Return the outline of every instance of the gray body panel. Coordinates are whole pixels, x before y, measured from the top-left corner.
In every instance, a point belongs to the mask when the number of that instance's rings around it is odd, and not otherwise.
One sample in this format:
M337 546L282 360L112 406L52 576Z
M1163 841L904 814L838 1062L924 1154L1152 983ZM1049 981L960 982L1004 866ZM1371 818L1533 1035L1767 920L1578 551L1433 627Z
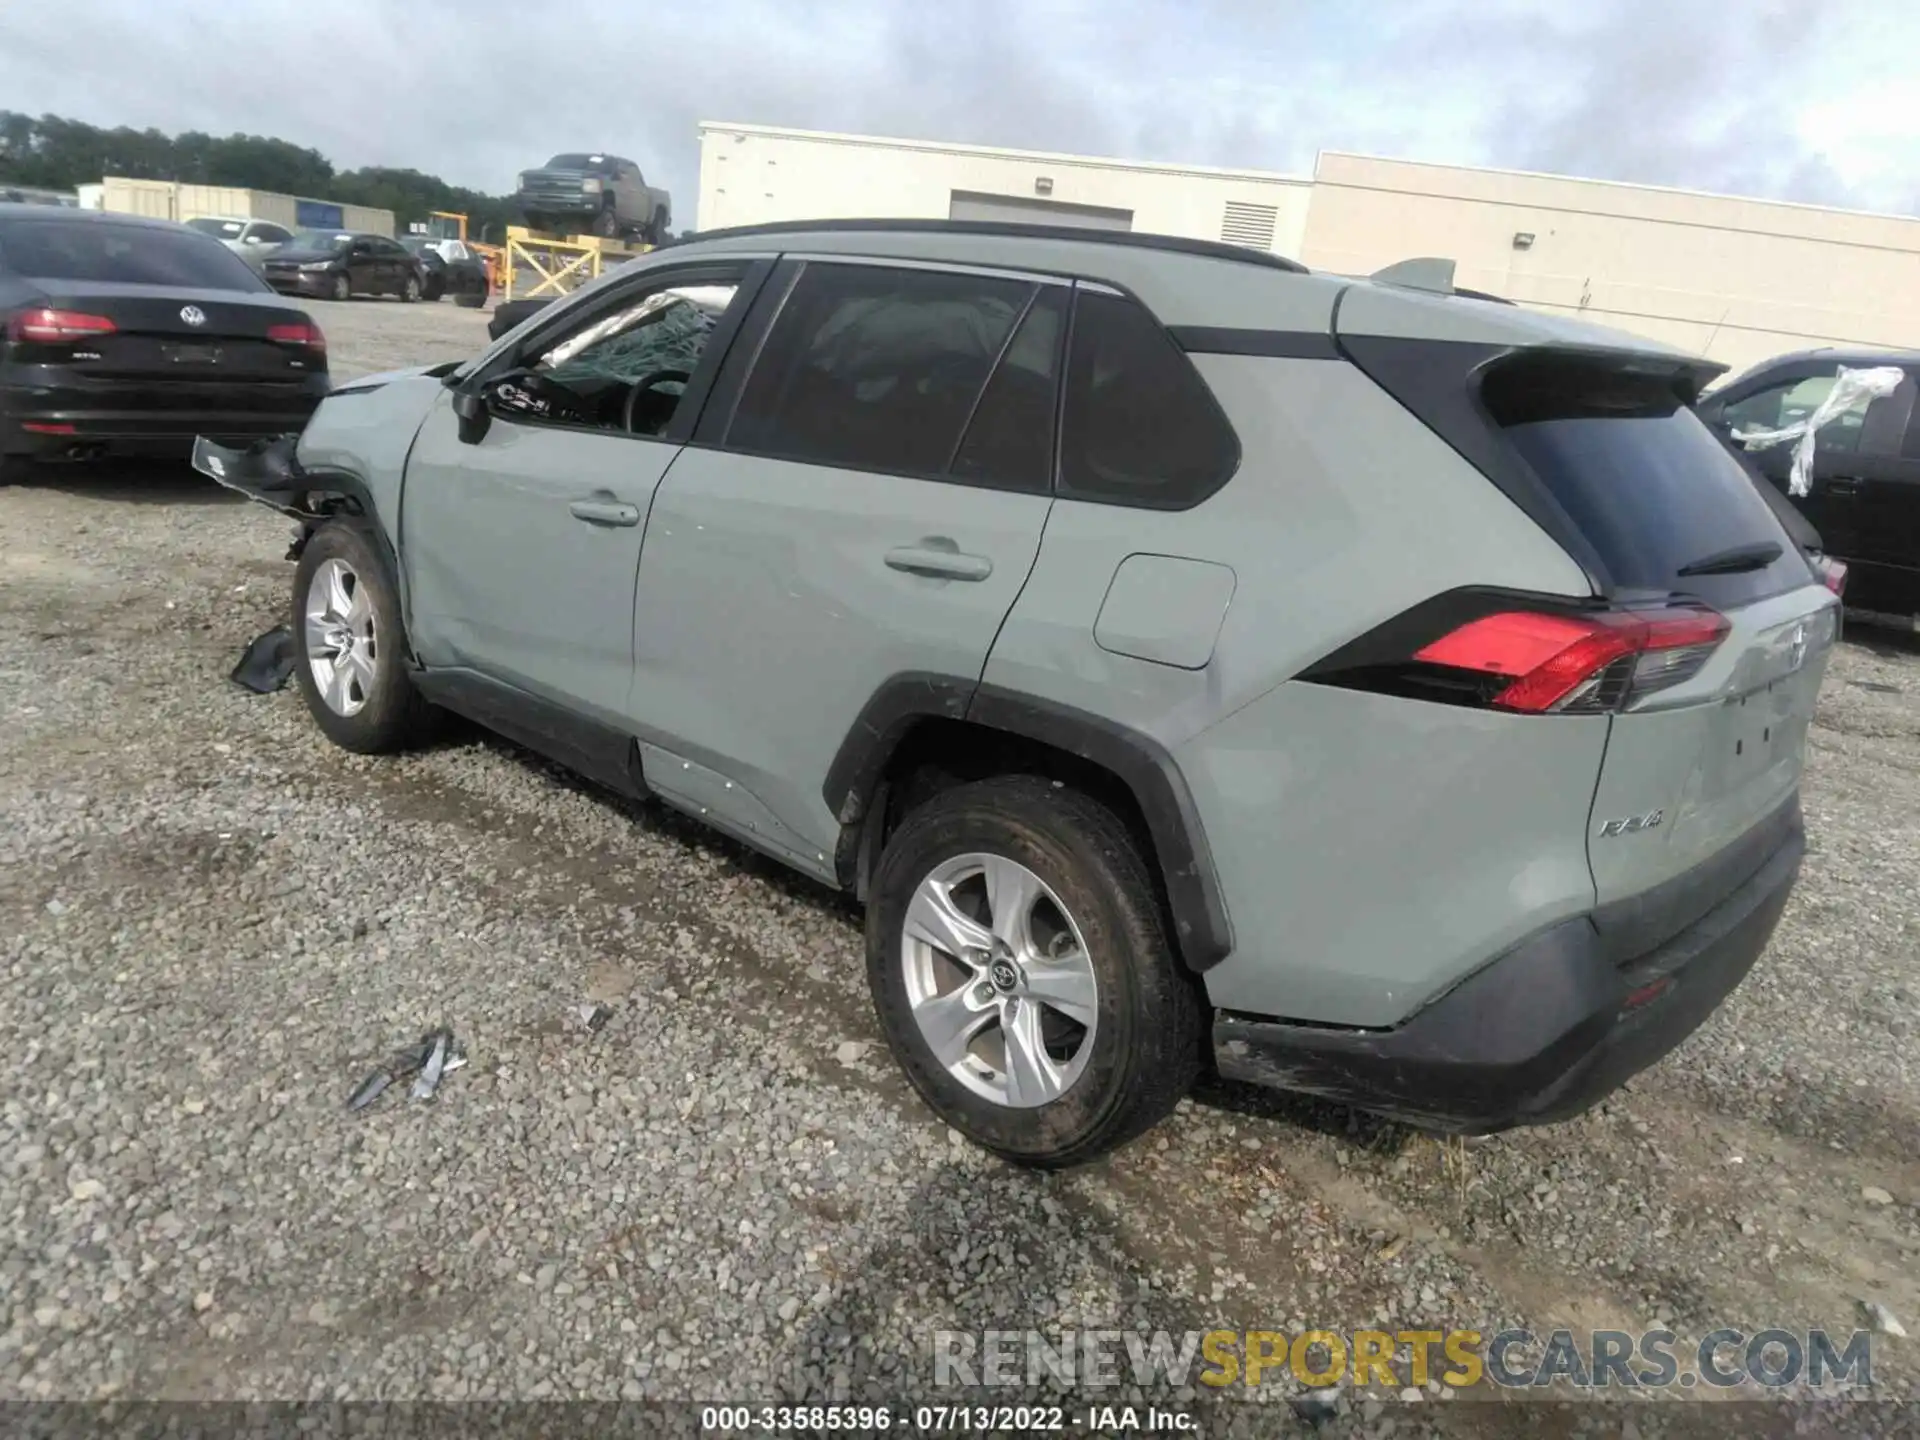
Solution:
M635 613L636 654L629 711L648 731L691 741L760 808L772 813L819 865L832 857L840 826L821 794L828 768L868 698L893 676L914 670L977 680L994 639L1032 565L1050 502L1048 498L689 448L660 487L648 526ZM986 578L968 581L894 567L905 549L947 550L991 564Z
M402 561L410 586L410 638L423 665L470 666L535 694L576 706L604 724L623 720L633 654L633 602L646 513L659 481L679 449L662 440L495 420L478 445L461 444L450 403L442 398L421 428L409 463L402 512ZM632 524L595 523L576 517L573 506L588 504L628 508Z
M1832 608L1823 591L1795 591L1732 613L1730 638L1702 673L1646 711L1613 716L1520 716L1321 685L1296 678L1313 663L1436 595L1477 586L1580 601L1594 588L1579 563L1484 475L1326 342L1344 335L1681 354L1636 337L1526 310L1204 256L1058 237L832 230L783 237L723 235L631 262L529 323L541 324L660 269L715 256L824 255L960 264L1090 280L1137 296L1164 325L1302 337L1325 345L1327 359L1201 353L1192 359L1237 432L1244 458L1232 481L1189 510L1150 510L874 474L605 435L496 425L479 447L459 444L436 380L407 378L321 407L300 458L362 474L401 557L415 647L425 665L467 666L564 704L639 739L648 782L673 804L824 880L843 830L822 789L868 698L896 676L920 671L1089 713L1169 754L1190 795L1234 944L1204 978L1211 1003L1230 1010L1345 1026L1393 1027L1531 934L1669 881L1733 842L1794 790L1823 658L1779 668L1794 628ZM569 504L591 496L637 507L641 523L602 532L572 519ZM1596 842L1593 825L1614 811L1666 810L1663 826ZM902 549L985 562L974 580L898 563Z

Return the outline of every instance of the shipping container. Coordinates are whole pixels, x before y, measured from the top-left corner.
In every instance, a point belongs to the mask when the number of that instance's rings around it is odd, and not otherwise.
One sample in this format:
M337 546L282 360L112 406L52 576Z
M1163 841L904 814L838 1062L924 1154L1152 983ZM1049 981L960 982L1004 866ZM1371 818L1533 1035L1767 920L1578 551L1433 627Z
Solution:
M349 229L390 236L395 234L395 219L392 211L244 188L108 177L97 187L82 187L83 192L99 191L98 209L180 221L203 217L229 217L267 220L290 228Z

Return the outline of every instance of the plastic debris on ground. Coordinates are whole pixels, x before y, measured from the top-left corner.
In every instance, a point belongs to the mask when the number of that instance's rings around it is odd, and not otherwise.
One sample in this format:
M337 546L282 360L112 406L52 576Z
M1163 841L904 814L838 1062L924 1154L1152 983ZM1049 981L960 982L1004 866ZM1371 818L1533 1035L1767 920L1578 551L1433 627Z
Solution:
M595 1002L586 1002L573 1007L568 1012L576 1027L588 1033L597 1033L613 1018L615 1011L611 1005Z
M1832 389L1808 417L1784 427L1733 432L1733 438L1750 451L1792 441L1796 443L1790 471L1788 493L1796 498L1809 495L1818 430L1856 409L1863 411L1872 400L1892 394L1905 379L1905 371L1895 366L1856 368L1840 366Z
M367 1108L390 1088L412 1076L416 1076L410 1096L417 1101L433 1098L444 1076L466 1065L466 1058L451 1030L442 1027L427 1033L417 1042L395 1052L363 1080L346 1102L349 1111L358 1111Z
M229 676L230 680L247 690L260 694L273 693L283 688L291 676L296 662L294 638L289 626L280 625L256 637L248 646Z

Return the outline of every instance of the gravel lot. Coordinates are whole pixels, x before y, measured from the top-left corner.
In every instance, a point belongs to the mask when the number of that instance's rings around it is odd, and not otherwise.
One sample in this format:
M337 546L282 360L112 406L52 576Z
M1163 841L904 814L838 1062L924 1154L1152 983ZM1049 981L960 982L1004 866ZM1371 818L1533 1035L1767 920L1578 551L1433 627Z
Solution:
M426 754L371 762L328 747L292 691L254 698L224 679L242 647L285 609L287 523L178 471L58 470L0 487L0 1215L0 1398L931 1398L934 1328L1501 1328L1856 1329L1861 1301L1878 1302L1920 1337L1920 975L1920 649L1854 631L1831 665L1805 791L1813 851L1786 919L1762 965L1698 1038L1592 1116L1459 1149L1343 1111L1217 1087L1116 1159L1063 1177L1022 1174L962 1145L926 1113L887 1059L866 996L857 916L842 901L664 812L611 800L506 744L465 732ZM319 307L339 377L468 353L484 338L484 313L364 301ZM380 1057L444 1020L473 1057L429 1105L391 1095L357 1116L342 1101ZM1391 1392L1342 1395L1336 1431L1458 1431L1465 1406L1412 1408ZM1878 1339L1872 1364L1880 1396L1920 1399L1920 1340ZM569 1017L587 999L614 1007L597 1034ZM1213 1428L1266 1432L1241 1405Z

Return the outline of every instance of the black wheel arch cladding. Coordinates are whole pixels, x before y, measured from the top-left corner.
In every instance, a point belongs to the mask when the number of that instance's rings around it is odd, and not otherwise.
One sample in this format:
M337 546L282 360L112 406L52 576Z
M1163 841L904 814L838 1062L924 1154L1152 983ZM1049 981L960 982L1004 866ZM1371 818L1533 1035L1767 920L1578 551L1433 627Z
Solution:
M1131 794L1144 820L1168 903L1175 942L1188 969L1199 973L1223 961L1233 948L1231 926L1198 811L1189 787L1169 751L1152 737L1090 712L970 679L928 672L909 672L892 677L877 688L858 715L828 769L822 794L843 829L836 861L843 885L857 890L861 865L873 852L868 822L894 756L916 726L927 719L960 722L1052 748L1109 773Z

